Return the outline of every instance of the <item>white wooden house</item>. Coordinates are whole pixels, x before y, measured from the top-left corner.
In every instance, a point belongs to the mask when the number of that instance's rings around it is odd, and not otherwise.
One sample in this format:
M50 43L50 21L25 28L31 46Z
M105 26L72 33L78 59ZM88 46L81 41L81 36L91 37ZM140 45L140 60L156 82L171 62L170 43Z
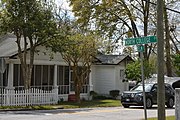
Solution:
M1 89L2 93L0 97L0 103L2 103L5 105L23 105L46 104L51 104L56 103L60 100L68 101L68 95L75 92L74 91L72 85L73 87L73 82L71 78L72 71L70 69L62 58L60 54L57 54L59 53L53 55L53 59L50 58L52 51L51 51L45 47L41 46L37 47L34 59L34 63L31 82L31 89L27 90L24 90L23 81L21 76L20 61L18 58L17 51L16 37L14 35L8 34L9 35L2 36L0 39L0 57L5 59L7 65L6 70L3 74L3 81L1 77L0 79L1 83ZM88 98L88 91L90 91L90 84L89 79L84 85L81 94L81 98L89 99Z
M0 78L0 82L1 92L0 101L1 105L22 105L51 104L55 104L61 100L67 101L69 96L74 93L72 76L72 72L69 67L62 58L60 54L57 53L53 55L53 59L50 58L52 51L42 46L38 46L35 54L34 63L31 82L31 88L27 90L24 90L22 77L21 76L20 61L18 58L17 51L16 36L9 34L0 38L0 57L5 59L7 65L6 70L3 74L3 78ZM117 89L121 91L127 90L128 86L126 82L123 82L124 76L124 71L127 61L132 60L129 56L105 56L101 55L97 57L96 62L93 64L89 78L84 85L81 94L81 98L89 99L89 92L93 90L101 94L105 94L112 90ZM107 62L104 58L108 59Z
M131 57L124 55L98 55L97 58L98 59L92 66L92 74L93 90L96 92L100 94L109 94L109 91L114 90L119 90L120 92L120 93L126 90L129 90L129 84L125 79L125 70L127 63L128 63L133 61Z

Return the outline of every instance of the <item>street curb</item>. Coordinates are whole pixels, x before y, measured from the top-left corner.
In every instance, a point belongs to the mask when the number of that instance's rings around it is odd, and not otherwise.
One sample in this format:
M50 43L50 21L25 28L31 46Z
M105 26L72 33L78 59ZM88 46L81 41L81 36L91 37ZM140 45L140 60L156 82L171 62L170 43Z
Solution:
M52 109L34 109L28 108L30 109L26 108L22 108L10 109L0 109L0 112L13 111L29 111L42 110L53 110L60 109L64 109L64 107L57 107L56 109L56 107Z

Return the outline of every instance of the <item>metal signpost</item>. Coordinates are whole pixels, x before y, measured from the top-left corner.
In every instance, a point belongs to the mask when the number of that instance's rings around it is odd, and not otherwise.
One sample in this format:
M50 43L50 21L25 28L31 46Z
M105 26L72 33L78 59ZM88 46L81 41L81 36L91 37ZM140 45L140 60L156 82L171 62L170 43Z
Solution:
M138 45L137 48L138 52L144 52L144 48L145 49L143 45Z
M125 46L133 45L137 45L138 52L140 52L141 66L141 76L143 87L143 98L144 108L144 112L145 120L147 120L147 116L146 103L145 89L144 82L144 72L143 59L144 45L142 44L145 44L157 42L157 40L156 36L148 36L144 37L132 38L125 39Z

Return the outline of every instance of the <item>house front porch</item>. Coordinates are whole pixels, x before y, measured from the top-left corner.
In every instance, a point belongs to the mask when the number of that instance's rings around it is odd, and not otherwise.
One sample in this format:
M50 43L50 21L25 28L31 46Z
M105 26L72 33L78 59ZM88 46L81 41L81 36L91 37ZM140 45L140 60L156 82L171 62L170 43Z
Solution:
M7 66L6 70L3 74L3 78L0 91L0 102L1 106L28 106L35 105L52 104L56 104L61 101L67 101L69 96L69 95L74 94L74 84L72 78L72 71L71 71L69 66L61 65L44 65L36 64L33 66L33 70L31 82L31 87L28 89L24 89L23 82L21 75L21 73L20 64L16 63L17 62L13 63L11 60L11 62L7 64ZM81 94L81 99L85 99L88 100L89 98L89 91L92 90L92 85L90 85L90 82L88 78L85 83L82 89Z

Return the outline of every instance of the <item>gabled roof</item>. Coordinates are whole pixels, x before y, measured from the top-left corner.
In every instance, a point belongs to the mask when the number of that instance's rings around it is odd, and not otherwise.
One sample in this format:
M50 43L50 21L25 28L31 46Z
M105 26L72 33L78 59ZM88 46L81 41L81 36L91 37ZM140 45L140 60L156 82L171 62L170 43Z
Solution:
M129 56L127 55L97 55L96 58L96 62L95 60L94 64L105 64L109 65L107 64L112 65L116 65L120 63L125 60L132 61L134 60Z
M7 34L3 36L0 36L0 57L10 57L16 55L18 53L18 49L16 41L16 36L12 34ZM123 61L124 60L133 61L133 60L130 56L126 55L106 55L100 54L96 56L94 62L92 63L97 64L103 64L116 65ZM23 50L24 41L22 37L21 43L21 47Z
M7 35L0 36L0 57L10 57L18 53L18 49L16 41L16 36L12 34L5 34ZM22 37L21 44L22 49L23 48L24 42L23 38Z

